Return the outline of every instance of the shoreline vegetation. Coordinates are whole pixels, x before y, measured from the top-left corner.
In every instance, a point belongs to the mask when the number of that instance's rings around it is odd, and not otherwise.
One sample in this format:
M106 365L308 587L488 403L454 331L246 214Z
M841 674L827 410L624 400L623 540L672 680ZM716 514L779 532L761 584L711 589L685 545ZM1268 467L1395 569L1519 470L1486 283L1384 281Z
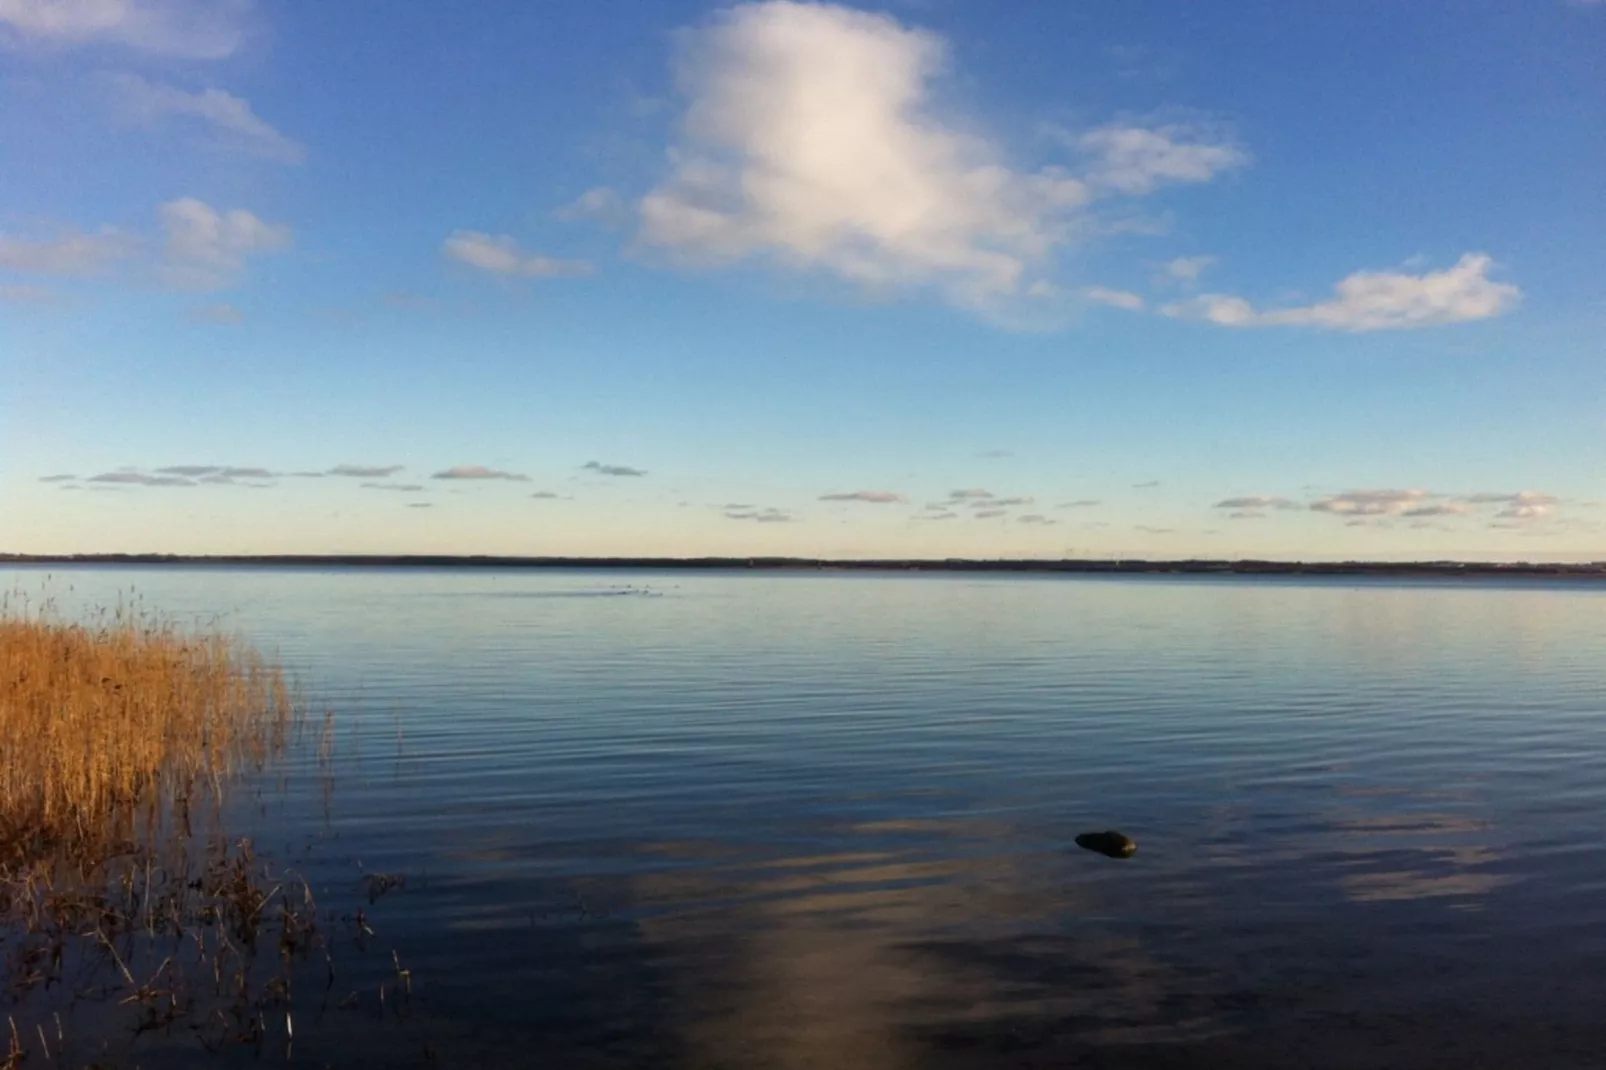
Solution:
M306 728L305 708L280 667L267 661L241 639L211 626L188 628L126 604L72 621L59 616L51 602L0 596L0 915L0 1067L141 1064L164 1053L290 1055L298 1027L306 1034L330 1011L372 1003L373 991L338 988L334 949L345 943L363 947L373 933L362 910L321 910L305 877L258 854L250 839L229 835L230 797L252 775L267 772ZM328 716L316 751L320 775L330 776L334 719ZM396 960L390 1007L410 1003L412 978ZM380 984L377 1004L384 1010L387 984Z
M1202 559L1157 560L1139 559L829 559L778 557L576 557L477 555L192 555L116 553L48 555L0 553L0 564L67 565L496 568L513 569L599 569L841 571L925 571L1149 575L1348 576L1474 578L1509 577L1606 579L1606 559L1588 562L1354 561L1297 561Z

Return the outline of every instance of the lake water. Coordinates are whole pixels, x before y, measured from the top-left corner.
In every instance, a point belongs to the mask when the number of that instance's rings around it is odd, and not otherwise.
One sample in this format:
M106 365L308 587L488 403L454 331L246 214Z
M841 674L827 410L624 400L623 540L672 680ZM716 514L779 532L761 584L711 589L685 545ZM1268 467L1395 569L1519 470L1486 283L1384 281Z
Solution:
M0 589L51 590L67 609L136 595L152 610L221 619L281 657L338 727L332 795L304 777L262 794L251 818L264 851L294 857L336 896L364 871L406 874L407 887L371 907L377 930L414 972L420 1030L443 1065L911 1068L1050 1066L1151 1067L1601 1066L1606 1032L1606 584L763 573L119 568L0 570ZM1116 862L1073 846L1078 832L1115 827L1140 842L1134 858Z

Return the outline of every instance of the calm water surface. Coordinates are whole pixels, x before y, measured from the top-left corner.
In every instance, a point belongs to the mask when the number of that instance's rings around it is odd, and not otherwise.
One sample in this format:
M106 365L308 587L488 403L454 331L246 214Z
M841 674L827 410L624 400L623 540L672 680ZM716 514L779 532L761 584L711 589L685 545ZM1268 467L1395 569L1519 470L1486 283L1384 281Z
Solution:
M327 886L349 885L358 869L407 874L408 887L373 908L384 936L412 966L433 1047L444 1065L918 1068L1017 1066L1602 1066L1606 1036L1606 587L1585 584L719 573L124 568L49 570L48 587L68 609L134 595L163 612L221 619L282 656L339 728L332 796L302 780L263 795L253 818L265 849L296 857ZM1075 848L1076 833L1110 826L1139 840L1139 854L1119 863ZM47 570L0 572L5 589L41 590Z

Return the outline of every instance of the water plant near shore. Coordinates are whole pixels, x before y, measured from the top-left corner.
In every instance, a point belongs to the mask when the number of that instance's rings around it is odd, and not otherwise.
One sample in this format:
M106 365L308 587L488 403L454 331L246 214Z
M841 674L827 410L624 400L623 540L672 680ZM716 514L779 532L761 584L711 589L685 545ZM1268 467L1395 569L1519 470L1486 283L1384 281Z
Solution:
M184 821L201 803L220 804L229 777L242 766L257 767L283 749L298 714L285 674L236 637L217 631L186 631L171 622L123 605L80 622L61 620L48 602L38 610L9 598L0 604L0 737L8 741L0 755L0 859L13 864L49 853L93 854L104 842L161 835L165 820Z
M338 990L332 949L342 936L361 949L373 934L363 910L320 909L304 876L258 856L250 840L229 836L226 826L229 785L284 753L305 718L287 677L242 640L211 627L189 629L126 605L75 621L14 595L0 600L0 944L0 1006L7 1020L0 1038L0 1068L39 1054L45 1065L111 1065L143 1046L191 1043L216 1057L230 1050L292 1049L298 1023L359 1004L358 993ZM317 765L327 773L334 747L332 714L317 741Z

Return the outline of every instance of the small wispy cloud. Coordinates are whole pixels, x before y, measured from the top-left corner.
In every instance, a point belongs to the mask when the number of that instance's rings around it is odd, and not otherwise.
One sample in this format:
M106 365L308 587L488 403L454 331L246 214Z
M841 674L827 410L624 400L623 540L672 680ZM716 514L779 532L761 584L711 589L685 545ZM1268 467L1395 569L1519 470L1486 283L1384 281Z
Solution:
M1093 499L1078 499L1064 502L1057 504L1055 508L1062 509L1071 509L1090 508L1098 506L1102 504L1101 500Z
M957 519L960 514L952 511L945 511L928 515L917 515L914 519L918 521L943 521Z
M1086 133L1079 138L1079 147L1098 158L1087 177L1094 188L1130 195L1147 194L1164 185L1205 183L1218 175L1248 166L1250 159L1247 153L1207 128L1180 124L1151 128L1113 124Z
M482 271L506 277L547 278L580 276L591 273L592 266L587 262L556 259L522 251L513 237L459 229L453 232L442 244L442 254L450 259Z
M1549 516L1552 511L1552 506L1544 503L1530 503L1528 504L1513 504L1497 513L1497 517L1503 519L1527 521L1541 519Z
M519 482L528 482L530 478L524 475L477 465L460 465L433 473L430 478L440 480L499 480Z
M1487 254L1467 252L1451 269L1415 275L1406 272L1364 271L1354 273L1337 284L1333 298L1310 305L1260 310L1241 297L1213 293L1162 307L1163 315L1200 320L1227 327L1304 326L1355 333L1419 328L1482 320L1514 310L1522 294L1516 285L1494 281L1487 276L1494 264Z
M880 490L860 490L860 491L832 493L820 496L818 500L823 501L850 501L877 504L898 504L907 502L907 498L903 495L888 491Z
M722 514L729 520L748 521L759 523L788 523L795 522L797 518L788 510L768 507L761 509L754 509L735 511L727 511Z
M1040 514L1028 514L1017 517L1019 523L1031 525L1044 526L1056 524L1057 520L1048 517Z
M1007 510L998 508L987 508L976 511L972 515L974 519L991 519L1003 517L1007 515Z
M287 224L266 222L251 212L241 209L222 211L194 197L182 197L163 204L158 211L166 235L164 273L168 283L186 290L217 290L237 282L250 258L287 249L292 239L291 229Z
M403 470L404 466L399 465L374 466L350 464L339 464L323 473L294 473L298 475L307 475L311 476L322 475L369 479L380 479L387 478Z
M231 304L221 303L192 308L185 313L185 318L189 323L220 326L235 326L244 322L245 316L239 308Z
M1534 505L1555 505L1560 500L1554 495L1537 491L1524 490L1515 492L1482 492L1460 497L1458 500L1470 504Z
M607 464L592 460L582 465L580 469L594 472L603 475L617 477L641 477L648 473L644 470L630 466L614 464Z
M1134 530L1147 534L1158 535L1166 535L1175 534L1176 530L1172 528L1143 525L1135 525Z
M49 475L38 478L40 482L51 483L61 483L75 480L77 478L74 474L61 473Z
M413 493L420 492L425 489L423 485L419 484L372 482L373 481L360 483L360 488L383 491Z
M1298 503L1280 496L1254 495L1227 498L1215 503L1212 508L1232 510L1263 510L1268 509L1289 510L1299 508Z
M1132 485L1134 489L1152 489L1161 486L1161 481L1157 480L1152 480L1144 482L1136 483Z
M216 88L192 91L152 82L138 75L126 73L110 76L117 106L135 121L152 127L170 118L189 119L203 124L212 137L225 147L235 149L264 159L291 164L302 162L306 155L305 147L260 118L245 99Z
M610 187L595 187L582 194L574 201L558 209L555 214L560 220L593 222L613 226L622 225L630 219L630 208L618 192Z
M231 479L266 479L275 477L275 473L266 468L254 466L233 466L198 464L181 464L161 467L154 470L159 474L183 476L191 478L204 477L217 477Z
M407 504L407 508L418 509L434 508L434 503L428 502L412 502Z
M1346 516L1378 516L1399 515L1429 499L1439 497L1421 489L1365 489L1347 491L1315 501L1308 507L1314 511Z
M116 471L101 473L88 478L90 483L126 486L173 487L193 487L197 485L193 479L175 475L156 475L133 471Z
M55 48L71 46L115 45L154 55L201 60L218 60L234 54L244 42L249 0L0 0L0 35L0 39L10 38L21 44Z
M967 488L954 490L949 493L949 500L956 502L989 500L994 498L994 494L983 488Z
M547 491L540 491L530 494L531 499L550 500L559 499L561 496L555 492Z
M989 504L998 507L1010 507L1035 504L1035 498L1030 496L1018 496L1014 497L995 498Z
M1134 292L1099 286L1088 286L1080 291L1081 296L1090 302L1128 311L1140 311L1146 306L1142 296Z
M105 270L115 262L135 255L141 248L140 239L117 228L106 227L92 234L70 229L58 232L55 237L30 239L0 233L0 269L23 273L70 277L92 276Z
M1401 511L1399 515L1408 518L1424 518L1462 516L1469 514L1472 510L1466 506L1453 503L1437 503L1411 506Z
M1161 265L1161 277L1164 282L1190 284L1196 282L1207 269L1217 262L1217 257L1210 255L1177 257Z

